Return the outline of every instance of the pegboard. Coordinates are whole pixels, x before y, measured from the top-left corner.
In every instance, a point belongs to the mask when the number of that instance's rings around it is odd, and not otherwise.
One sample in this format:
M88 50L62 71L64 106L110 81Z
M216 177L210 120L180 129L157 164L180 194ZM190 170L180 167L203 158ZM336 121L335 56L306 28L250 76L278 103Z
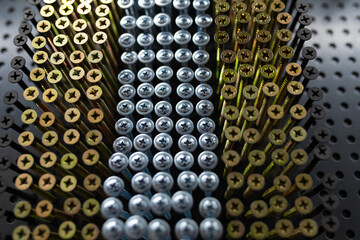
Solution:
M360 231L357 220L360 219L360 212L357 204L360 199L360 151L358 147L360 139L360 129L357 125L357 121L360 117L360 71L358 67L360 60L358 53L360 46L360 2L347 0L343 1L311 1L311 9L310 13L313 17L313 22L310 27L313 32L313 38L304 46L314 46L318 52L318 57L308 65L316 66L320 71L320 75L318 79L311 82L309 86L318 86L324 91L324 97L320 103L324 105L327 111L326 119L317 122L316 127L324 126L329 128L332 133L330 144L332 151L332 158L326 162L320 162L313 173L314 185L318 184L325 173L333 173L338 177L339 183L336 192L341 200L341 205L334 213L341 221L341 226L336 234L323 234L316 239L360 239ZM0 12L0 97L1 101L3 91L12 90L20 90L19 86L8 83L7 78L10 68L9 59L17 55L28 55L13 46L12 40L17 31L24 8L28 6L26 0L0 0L1 7ZM12 230L21 222L10 217L2 217L0 221L0 239L11 239ZM0 196L0 206L8 210L12 209L19 197L3 192ZM1 172L1 176L10 184L16 173L11 171ZM16 115L20 114L19 110L7 108L2 104L0 110L0 115L8 112ZM315 203L319 203L320 197ZM319 220L320 216L315 219Z

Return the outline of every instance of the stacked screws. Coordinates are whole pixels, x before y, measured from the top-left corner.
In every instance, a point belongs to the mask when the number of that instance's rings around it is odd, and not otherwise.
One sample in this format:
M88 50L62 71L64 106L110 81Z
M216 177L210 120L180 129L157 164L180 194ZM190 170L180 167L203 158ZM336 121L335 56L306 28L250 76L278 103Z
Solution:
M5 115L3 128L8 130L1 133L2 147L11 147L21 154L12 161L6 155L1 158L9 161L8 168L16 172L18 176L14 179L15 189L3 181L4 190L25 199L17 202L12 212L15 217L27 221L28 225L20 225L13 230L13 239L72 239L76 238L89 239L99 239L101 226L104 219L100 213L100 206L105 197L103 183L112 173L107 166L107 160L112 154L110 146L115 138L112 129L115 123L116 90L119 86L115 74L119 66L116 59L120 59L120 52L115 40L119 35L118 30L120 25L119 10L114 1L83 1L79 3L72 1L29 1L38 8L38 13L30 8L24 10L24 21L19 28L19 34L14 37L14 46L23 48L34 64L27 62L28 57L17 56L12 59L11 66L14 70L9 73L8 79L13 84L19 84L23 92L9 91L4 95L4 102L17 108L21 113L20 123L10 115ZM21 104L20 96L26 101Z
M335 232L338 226L337 218L330 214L322 218L321 226L311 218L325 210L331 213L338 205L339 199L330 192L337 186L333 174L326 175L316 187L310 174L317 165L330 157L331 149L326 145L331 134L326 128L318 128L308 146L304 145L309 131L317 120L324 118L326 109L315 103L323 96L320 88L306 88L318 76L318 69L307 64L317 56L314 48L304 46L311 37L311 32L307 27L311 22L307 4L290 1L215 1L213 10L209 0L138 0L120 0L74 1L40 0L31 2L40 12L41 20L35 21L35 10L25 9L23 22L13 44L24 49L36 66L32 70L24 57L14 57L11 62L13 70L9 75L9 82L21 86L26 104L21 103L17 91L8 91L4 96L4 102L15 107L22 112L21 119L28 131L19 126L11 115L3 115L0 126L8 131L0 134L1 147L10 147L21 153L14 165L8 155L0 156L5 168L17 172L14 188L1 181L0 192L5 191L23 197L12 210L0 214L13 215L30 223L14 228L13 239L78 239L169 239L174 236L178 239L258 239L306 237L312 238L325 231ZM312 198L323 190L327 191L321 204L315 207ZM215 50L211 42L212 26L215 26ZM218 158L225 163L224 171L219 172ZM301 105L304 90L309 98ZM213 95L214 90L219 96L219 103ZM221 127L216 128L215 116Z
M308 100L302 105L302 95L311 80L315 80L319 71L314 67L307 65L317 56L314 48L302 46L311 38L311 32L307 27L311 22L311 17L306 13L310 7L304 3L285 3L279 0L271 1L241 1L229 3L221 0L214 2L214 8L216 29L214 36L216 44L216 78L218 82L217 94L221 97L217 108L220 112L219 124L223 125L220 140L222 147L221 158L226 166L222 176L227 185L223 198L227 201L225 216L227 220L226 239L239 239L248 238L252 239L289 238L300 236L310 238L317 236L323 228L311 218L326 208L320 205L318 212L314 210L312 201L308 196L315 196L324 184L313 187L313 179L308 175L320 161L330 158L331 149L325 145L331 133L326 129L317 129L314 138L308 146L304 144L310 129L315 121L324 117L325 109L313 101L320 101L322 94L321 89L311 88L307 89ZM295 193L305 191L306 196L294 197ZM301 221L292 217L299 213L303 216ZM320 141L319 131L324 134ZM332 204L335 209L337 204Z

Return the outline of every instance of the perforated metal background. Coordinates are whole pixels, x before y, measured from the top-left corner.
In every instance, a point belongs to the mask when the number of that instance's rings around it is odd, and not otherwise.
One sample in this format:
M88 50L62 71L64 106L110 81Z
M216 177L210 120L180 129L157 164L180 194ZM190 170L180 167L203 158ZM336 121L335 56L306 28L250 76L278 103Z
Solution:
M318 164L314 172L315 185L319 183L324 173L334 173L339 179L339 184L336 191L341 200L341 205L334 213L341 221L341 227L336 234L323 234L316 239L360 239L360 232L358 221L360 217L359 203L360 199L360 167L359 163L360 153L360 128L358 122L360 118L360 70L359 66L360 58L360 1L348 1L311 1L311 14L314 18L314 22L311 26L314 38L304 46L314 46L318 51L318 58L310 64L315 66L321 71L320 76L317 80L311 82L309 86L317 86L322 88L325 94L324 98L321 102L327 108L327 115L325 119L317 123L317 126L325 126L331 129L333 135L330 144L333 152L332 157L329 161ZM22 11L27 5L26 0L0 0L0 100L4 91L9 90L20 90L20 87L7 83L7 76L10 70L9 60L20 53L12 44L12 38L16 33L21 20ZM20 221L8 217L2 217L0 221L0 239L10 239L12 230ZM0 208L11 210L18 197L3 192L0 196ZM9 112L18 116L19 111L9 108L0 103L0 115ZM11 185L15 173L10 171L0 173Z

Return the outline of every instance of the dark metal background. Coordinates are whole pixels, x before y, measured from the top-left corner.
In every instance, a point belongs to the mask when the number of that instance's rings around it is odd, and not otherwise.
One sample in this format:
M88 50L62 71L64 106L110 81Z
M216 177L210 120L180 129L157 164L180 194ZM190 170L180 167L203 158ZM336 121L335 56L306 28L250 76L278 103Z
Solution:
M318 51L318 58L309 64L319 68L321 75L318 79L310 83L309 86L317 86L322 88L325 93L324 99L320 102L327 108L327 115L325 119L317 123L317 126L325 126L331 129L333 135L330 143L333 153L331 160L318 164L313 173L316 185L320 182L321 173L334 173L339 179L339 184L336 192L341 200L341 205L334 213L341 221L341 227L335 235L329 234L320 235L317 239L360 239L359 221L360 217L359 203L360 199L360 167L359 163L360 153L360 129L358 121L360 121L360 70L359 66L360 58L360 1L334 1L311 1L311 15L314 16L314 21L310 28L313 30L313 38L306 46L314 46ZM21 19L23 9L27 6L27 0L0 0L0 116L7 112L17 116L21 113L17 110L9 108L2 103L3 93L8 90L21 90L18 86L7 83L7 76L10 70L9 60L18 55L27 55L12 46L12 38L17 32ZM0 239L11 239L12 231L19 221L11 218L1 217L0 222ZM18 198L7 193L1 193L0 198L0 207L11 211ZM15 173L10 170L0 174L11 185ZM17 154L6 149L7 154L12 155L15 161ZM20 125L20 118L15 118L15 122ZM29 58L26 66L31 66ZM314 201L319 203L319 197ZM21 95L20 100L24 103Z

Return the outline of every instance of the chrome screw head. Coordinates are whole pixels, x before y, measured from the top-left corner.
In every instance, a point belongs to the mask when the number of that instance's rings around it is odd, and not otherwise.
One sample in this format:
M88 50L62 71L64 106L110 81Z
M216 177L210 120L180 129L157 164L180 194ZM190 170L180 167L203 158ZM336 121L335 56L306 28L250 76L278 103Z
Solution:
M170 153L164 152L157 152L153 157L153 166L159 171L164 171L168 169L172 166L173 162L173 158Z

